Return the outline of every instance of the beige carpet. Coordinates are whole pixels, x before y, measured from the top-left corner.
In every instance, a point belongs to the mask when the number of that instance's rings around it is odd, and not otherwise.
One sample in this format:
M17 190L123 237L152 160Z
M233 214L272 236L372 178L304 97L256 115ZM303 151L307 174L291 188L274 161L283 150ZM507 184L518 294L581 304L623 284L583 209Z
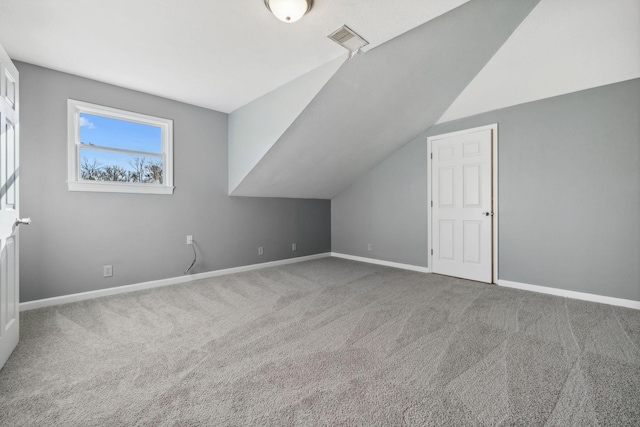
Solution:
M282 426L291 425L577 425L640 425L640 311L566 299L443 277L329 258L169 287L25 312L21 314L22 341L0 374L0 426L238 425Z

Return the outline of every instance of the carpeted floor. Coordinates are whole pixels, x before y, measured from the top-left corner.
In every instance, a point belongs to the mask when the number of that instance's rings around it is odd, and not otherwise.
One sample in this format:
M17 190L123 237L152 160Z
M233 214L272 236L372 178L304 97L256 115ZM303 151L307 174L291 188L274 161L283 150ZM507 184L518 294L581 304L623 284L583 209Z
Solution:
M0 426L239 425L281 426L292 425L563 425L640 425L640 311L543 295L443 277L329 258L21 313L21 343L0 373Z

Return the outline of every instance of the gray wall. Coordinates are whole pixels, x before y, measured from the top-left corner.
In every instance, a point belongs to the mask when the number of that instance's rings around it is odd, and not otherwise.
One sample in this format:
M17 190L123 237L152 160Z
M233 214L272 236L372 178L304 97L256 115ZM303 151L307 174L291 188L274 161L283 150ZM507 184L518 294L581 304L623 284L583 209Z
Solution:
M499 123L499 279L640 301L640 149L640 79L637 79L495 111L435 126L399 150L332 200L332 251L427 267L427 137L487 124ZM367 243L373 243L373 251L367 251Z
M217 112L22 63L16 62L20 75L21 95L21 216L32 218L34 224L21 230L21 301L26 301L180 276L193 259L192 249L186 245L186 234L194 235L199 260L192 271L196 273L330 251L330 200L238 198L228 196L227 114ZM71 192L67 191L67 134L66 103L68 98L174 119L174 195L165 195ZM114 277L102 278L104 264L113 264ZM257 256L257 246L265 246L265 255ZM291 252L291 242L298 244L298 252Z

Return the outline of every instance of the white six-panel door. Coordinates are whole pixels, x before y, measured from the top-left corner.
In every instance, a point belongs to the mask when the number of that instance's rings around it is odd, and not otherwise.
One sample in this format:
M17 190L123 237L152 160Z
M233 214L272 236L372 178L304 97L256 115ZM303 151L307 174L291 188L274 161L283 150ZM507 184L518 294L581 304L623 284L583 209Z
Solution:
M492 141L493 131L490 127L481 129L430 138L431 158L431 245L431 271L436 273L489 283L493 283L493 204Z
M18 242L16 221L19 217L18 204L19 160L18 143L18 99L19 91L17 70L2 47L0 45L0 248L1 252L0 257L0 369L18 343L19 335L19 295Z

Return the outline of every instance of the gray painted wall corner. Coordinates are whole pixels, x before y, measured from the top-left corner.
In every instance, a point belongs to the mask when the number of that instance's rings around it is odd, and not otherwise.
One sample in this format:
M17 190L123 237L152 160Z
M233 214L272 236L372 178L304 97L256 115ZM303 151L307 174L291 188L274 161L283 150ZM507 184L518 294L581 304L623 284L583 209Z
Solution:
M500 215L499 256L499 279L567 290L640 301L640 187L640 78L490 112L434 126L363 176L332 201L333 251L422 266L416 259L426 253L426 190L427 162L416 160L426 158L426 137L496 123L499 127L499 211ZM375 220L390 215L390 211L407 212L404 224ZM415 193L403 199L392 190L403 193L408 183L415 183ZM366 251L367 242L379 236L371 253ZM417 183L426 182L420 190ZM414 240L405 239L413 233ZM380 199L374 204L374 194Z
M335 252L419 266L427 268L427 207L426 203L427 185L426 164L427 160L426 137L421 136L399 150L363 176L332 200L332 250ZM372 251L368 250L368 244L372 244Z
M193 254L186 242L186 235L193 235L199 259L192 272L197 273L330 251L330 200L234 198L228 196L227 115L217 112L137 92L16 61L21 81L21 215L33 218L33 225L21 231L21 302L180 276L192 260ZM175 192L172 196L135 194L68 192L66 187L67 167L67 136L66 103L68 98L174 119L174 160ZM102 265L113 264L114 277L102 278ZM265 246L264 256L258 256L257 246ZM296 253L290 250L294 241L298 246Z

